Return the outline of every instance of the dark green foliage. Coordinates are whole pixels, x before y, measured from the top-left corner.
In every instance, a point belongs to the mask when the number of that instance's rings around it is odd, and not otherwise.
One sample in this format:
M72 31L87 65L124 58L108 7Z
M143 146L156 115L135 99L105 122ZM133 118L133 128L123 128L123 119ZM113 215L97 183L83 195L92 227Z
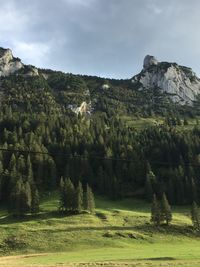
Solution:
M76 189L75 196L75 205L78 213L82 213L81 212L83 209L83 188L81 183L80 180Z
M165 193L163 193L162 196L161 201L158 201L155 194L153 196L153 200L151 210L151 220L154 224L158 226L159 225L164 222L167 224L165 225L169 225L169 224L172 220L172 215L171 208L169 204Z
M39 193L35 185L32 186L32 190L31 195L32 195L31 206L31 213L38 213L39 211L39 205L40 201L39 197Z
M151 202L153 198L154 193L153 186L153 184L154 186L156 182L156 178L153 172L151 170L147 173L146 177L145 188L146 196L147 200Z
M79 180L78 185L76 189L73 184L69 178L65 179L61 178L60 185L60 201L59 210L63 213L70 213L68 214L75 213L81 213L84 209L92 213L94 212L95 208L94 196L91 188L87 185L86 191L84 193L81 182Z
M75 189L73 184L69 178L67 178L63 180L63 178L61 178L60 185L60 195L61 193L60 202L60 208L59 206L60 211L65 212L63 213L67 213L74 212L76 209L76 194Z
M165 193L163 193L160 206L161 212L161 221L166 222L167 225L169 225L169 224L172 220L172 215L171 208L169 204Z
M95 209L95 204L94 195L92 191L92 190L88 184L86 189L85 204L85 210L89 211L90 213L94 213Z
M24 183L22 180L23 179L19 179L16 184L12 193L11 192L10 201L10 210L16 215L20 216L30 212L31 210L31 191L30 184L27 182Z
M70 177L72 190L61 200L63 212L81 212L81 198L77 192L78 176L84 185L89 184L96 194L106 195L113 199L128 197L142 197L151 201L154 193L160 198L165 191L171 204L191 204L193 200L200 201L200 181L199 177L200 163L199 157L200 151L200 130L197 124L191 131L182 131L181 125L183 121L200 114L198 98L195 104L195 108L175 105L170 99L158 89L138 91L139 85L133 83L129 80L121 80L103 79L96 77L67 74L45 70L39 70L39 77L24 77L26 69L16 75L0 78L2 91L0 111L0 149L9 150L0 152L0 199L8 204L11 196L18 199L18 195L24 195L25 210L29 213L30 209L29 185L31 189L33 211L38 209L37 191L32 190L34 184L39 192L46 191L50 192L58 189L60 177ZM152 127L146 127L137 130L131 122L137 118L154 116L156 120L158 115L166 123ZM84 101L91 104L90 114L76 115L73 111ZM130 117L130 124L125 122L125 117ZM109 84L109 89L104 89L103 84ZM15 205L22 206L17 199ZM26 153L27 150L40 153ZM66 202L68 195L71 200ZM148 161L151 167L146 166Z
M200 230L200 210L195 201L192 203L191 212L191 218L194 229L199 232Z
M160 206L159 201L158 203L155 193L153 196L153 200L151 208L151 223L152 221L155 225L159 226L161 222L161 215Z

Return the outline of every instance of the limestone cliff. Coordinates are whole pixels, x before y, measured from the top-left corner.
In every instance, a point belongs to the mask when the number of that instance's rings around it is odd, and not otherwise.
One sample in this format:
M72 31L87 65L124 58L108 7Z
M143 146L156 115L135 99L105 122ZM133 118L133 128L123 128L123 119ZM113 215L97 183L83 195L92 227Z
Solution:
M6 49L0 48L0 77L3 76L7 76L14 73L22 68L23 68L23 64L22 64L20 59L16 58L13 57L12 52L10 49Z
M168 93L173 101L182 105L192 105L193 101L195 100L197 95L200 94L200 80L192 70L192 69L182 66L177 65L179 64L173 63L163 62L159 62L152 56L147 55L144 60L143 69L140 73L132 78L132 82L138 84L140 90L144 89L148 89L159 88L164 92Z

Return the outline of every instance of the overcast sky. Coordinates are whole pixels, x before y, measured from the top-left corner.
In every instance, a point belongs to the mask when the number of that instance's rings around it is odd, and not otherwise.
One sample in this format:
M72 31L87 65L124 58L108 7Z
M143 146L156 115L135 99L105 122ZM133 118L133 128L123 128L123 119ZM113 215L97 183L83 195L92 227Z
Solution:
M144 56L147 54L154 55L158 60L174 62L191 67L200 76L200 0L32 0L0 0L0 46L12 49L15 56L20 57L23 62L41 67L54 69L68 72L118 78L129 78L141 70Z

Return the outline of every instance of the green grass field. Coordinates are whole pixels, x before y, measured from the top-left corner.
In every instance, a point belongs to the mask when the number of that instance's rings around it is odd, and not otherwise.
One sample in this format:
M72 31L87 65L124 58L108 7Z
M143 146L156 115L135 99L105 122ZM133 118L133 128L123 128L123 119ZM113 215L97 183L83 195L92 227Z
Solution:
M56 194L52 194L42 202L40 215L33 217L27 216L20 220L8 216L7 212L1 209L0 216L0 251L1 255L0 262L0 266L22 266L20 267L35 266L174 266L200 266L200 238L193 232L189 215L189 207L173 208L173 213L174 217L172 225L168 227L165 226L157 228L150 223L150 208L148 204L142 201L130 199L116 202L98 198L96 202L97 207L95 215L86 214L62 217L57 213L56 209L58 205Z
M130 116L121 116L120 118L124 121L127 126L133 127L138 130L141 130L147 127L154 126L163 125L164 123L164 121L163 117L159 117L159 116L145 118L139 117L141 118ZM182 125L180 126L176 126L177 129L182 131L186 131L191 130L196 126L197 126L197 122L198 120L199 122L200 118L198 117L194 119L190 118L187 118L188 124L189 125L183 125L183 119L181 119Z

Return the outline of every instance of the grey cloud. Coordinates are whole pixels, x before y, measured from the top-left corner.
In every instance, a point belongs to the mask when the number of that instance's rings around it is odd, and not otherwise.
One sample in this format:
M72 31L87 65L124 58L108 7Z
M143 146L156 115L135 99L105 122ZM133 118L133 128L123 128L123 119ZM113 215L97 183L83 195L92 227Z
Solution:
M199 63L200 49L199 51L200 34L197 29L200 23L200 15L199 17L200 4L199 0L167 0L56 0L36 0L32 1L26 0L0 0L1 7L0 14L0 26L1 46L11 47L16 55L22 58L26 63L35 64L41 67L51 68L69 72L121 78L128 78L140 71L143 59L146 54L153 54L160 60L171 61L175 61L181 64L191 66L198 73L200 73Z

